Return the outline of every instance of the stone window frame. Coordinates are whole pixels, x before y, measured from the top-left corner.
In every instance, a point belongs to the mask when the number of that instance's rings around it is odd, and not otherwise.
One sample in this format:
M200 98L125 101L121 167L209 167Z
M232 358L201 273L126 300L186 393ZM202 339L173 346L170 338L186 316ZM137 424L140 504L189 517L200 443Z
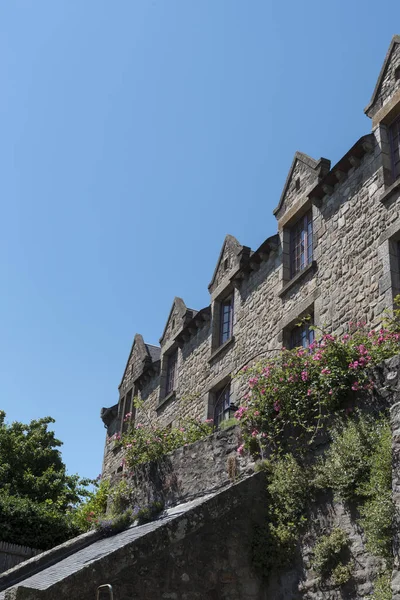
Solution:
M135 422L136 410L133 404L133 399L137 396L138 392L138 387L134 384L127 388L124 392L119 401L118 416L119 422L118 429L121 434L126 432L130 424ZM130 418L125 421L125 416L130 413Z
M390 150L391 162L391 174L393 182L400 178L400 114L387 126ZM398 155L396 160L396 151Z
M290 348L291 342L291 336L293 328L297 325L302 318L308 315L312 316L314 326L318 326L320 322L319 316L320 306L320 300L321 292L319 288L317 288L307 296L303 301L299 303L291 310L286 314L285 318L282 319L279 324L280 330L278 337L278 342L282 344L283 347Z
M235 385L230 373L225 371L223 375L219 377L217 382L213 383L207 394L207 409L205 415L206 419L214 419L214 428L218 429L220 423L215 423L216 409L216 405L219 398L224 391L228 389L229 391L229 405L227 409L223 411L224 418L220 422L231 418L231 413L236 411L235 399L236 395Z
M213 300L211 305L212 313L211 342L211 355L209 360L213 360L222 351L233 344L235 340L234 336L235 322L235 308L236 304L235 289L231 282L228 283ZM221 320L223 303L228 301L228 299L231 299L230 330L230 336L226 341L222 342L222 338L221 334L222 330L222 325Z
M290 227L290 269L291 279L300 273L313 262L313 223L312 206ZM304 244L303 250L301 249Z
M166 374L166 396L174 391L175 391L177 376L178 354L178 350L177 348L167 355Z
M180 356L178 344L174 343L164 352L161 358L160 377L160 386L158 407L176 396L179 372ZM168 375L168 370L169 362L172 356L176 356L175 369L175 373L173 385L173 389L171 391L167 391Z
M232 292L220 302L219 313L219 346L223 345L224 343L228 342L233 335L233 326L234 304L234 296ZM226 312L225 308L228 308L228 311ZM226 326L227 330L225 331Z
M398 219L380 236L379 241L378 252L382 265L382 273L379 282L379 288L380 294L384 296L383 304L388 308L394 306L394 297L400 294L400 219Z
M288 334L290 334L290 341L288 347L289 349L293 349L298 347L302 347L306 349L311 345L315 338L315 331L309 327L314 326L314 308L311 308L309 314L311 320L303 322L299 327L298 323L291 327L290 332L288 330Z
M315 258L315 237L314 233L315 229L315 222L318 216L316 206L312 203L311 199L307 197L305 201L303 200L297 204L280 220L279 225L282 247L282 273L281 277L282 285L279 295L282 296L297 283L300 282L309 272L316 273L317 265ZM292 256L293 232L296 227L304 219L306 215L310 215L311 233L311 255L302 269L293 274L292 265Z

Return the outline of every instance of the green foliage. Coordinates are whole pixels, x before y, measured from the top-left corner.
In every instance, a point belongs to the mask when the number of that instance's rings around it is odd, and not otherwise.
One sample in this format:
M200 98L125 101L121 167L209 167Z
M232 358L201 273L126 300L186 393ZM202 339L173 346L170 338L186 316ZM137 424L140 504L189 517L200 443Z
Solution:
M233 416L232 418L224 420L220 423L219 428L223 430L233 426L237 426L237 421Z
M69 514L59 510L55 504L37 503L28 498L24 498L0 493L0 540L7 542L45 550L46 550L82 532L72 521Z
M82 497L87 495L87 488L88 480L82 480L76 475L67 475L65 466L61 458L61 454L58 449L63 443L54 436L54 431L48 431L48 425L55 422L51 417L33 420L28 424L14 421L11 425L5 424L5 412L0 410L0 492L13 496L29 498L33 501L41 503L49 501L57 506L61 510L65 510L71 505L79 502Z
M314 549L313 567L323 581L330 578L334 585L341 585L347 582L351 575L351 569L349 565L349 551L350 541L347 534L341 528L335 528L331 533L320 538Z
M125 508L125 510L117 512L113 512L107 517L98 519L95 525L97 530L101 531L106 536L113 535L127 528L136 521L137 521L139 525L152 521L161 513L164 508L164 504L159 501L154 501L147 506L142 508L137 507L131 508Z
M332 433L332 442L324 458L317 466L316 482L319 487L332 489L337 499L347 502L352 502L358 507L361 516L360 521L367 538L367 549L373 554L391 561L391 550L394 509L391 490L392 475L391 470L391 433L388 419L382 416L379 420L356 414L355 418L336 426Z
M329 334L323 334L319 340L312 343L309 349L299 348L290 351L283 349L279 355L250 369L246 368L240 373L248 378L249 390L235 415L241 425L244 441L244 447L255 453L263 455L266 447L279 449L284 440L296 438L312 442L327 418L341 407L343 401L348 399L352 392L373 389L373 383L370 379L368 368L395 354L400 350L400 333L385 329L368 332L362 325L354 330L340 338Z
M153 520L162 512L164 508L164 504L160 501L154 501L148 506L144 508L138 510L135 516L138 521L139 525L149 522Z
M266 509L267 513L265 527L257 531L254 542L253 551L253 556L256 566L266 575L273 567L282 566L291 560L297 545L300 532L307 521L306 513L310 490L309 482L310 478L308 469L300 465L292 455L286 455L280 458L275 457L268 461L264 461L260 466L267 474L267 488L268 496Z
M392 437L388 421L379 423L376 427L377 439L370 458L370 474L368 480L362 489L365 502L360 508L361 517L360 522L366 535L368 551L376 555L385 558L389 565L392 560L392 542L394 515L394 506L391 489L392 481Z
M101 518L96 521L95 526L98 531L102 532L104 536L110 536L120 532L129 527L133 523L135 519L135 515L133 509L127 509L120 513L113 515L109 517L105 517Z
M121 442L125 449L125 461L128 469L132 469L137 465L156 460L165 455L166 453L204 438L211 434L213 430L212 421L210 420L203 422L197 419L187 419L181 421L180 427L164 428L154 425L145 426L139 423L122 436Z
M364 416L357 418L338 422L331 431L332 442L325 455L316 468L316 484L322 488L331 488L334 492L337 499L346 502L352 501L357 502L363 495L363 490L368 480L371 466L371 456L379 438L376 425L373 420Z
M90 530L97 521L99 519L105 516L107 507L108 499L110 492L110 484L108 480L101 480L96 486L95 491L90 492L86 502L80 504L71 514L72 521L79 530L83 532Z
M391 580L392 576L391 570L387 569L385 572L381 573L374 583L374 591L371 600L392 600Z
M82 531L78 523L72 518L73 510L88 493L87 486L90 481L81 479L76 475L67 475L66 468L62 461L59 449L62 444L47 427L55 421L50 417L34 420L27 424L15 422L10 425L6 423L4 411L0 411L0 540L41 549L47 549L76 535Z

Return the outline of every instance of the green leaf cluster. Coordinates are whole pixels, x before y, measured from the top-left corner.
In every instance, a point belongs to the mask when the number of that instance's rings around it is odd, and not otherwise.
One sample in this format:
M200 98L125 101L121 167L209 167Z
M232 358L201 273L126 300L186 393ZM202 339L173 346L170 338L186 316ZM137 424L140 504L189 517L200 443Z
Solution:
M131 426L127 433L122 436L121 443L125 450L125 456L124 460L126 468L132 471L135 466L156 460L160 458L169 452L186 445L205 438L212 433L213 429L212 421L202 421L199 419L190 418L181 420L180 427L161 427L154 424L145 425L140 423Z
M341 585L347 582L351 576L351 566L349 563L349 551L350 541L347 533L340 528L334 528L330 534L321 537L314 548L313 557L313 567L323 581L330 578L334 585Z
M392 542L394 511L391 488L392 480L392 463L391 432L388 418L383 416L378 419L371 416L357 415L334 428L332 432L332 442L323 459L317 464L315 482L318 487L332 489L336 498L347 503L352 503L358 508L360 515L360 523L366 536L367 549L373 554L381 557L390 562L392 558Z
M89 480L80 479L77 475L68 475L59 450L62 444L48 427L55 421L50 417L34 420L27 424L16 422L7 425L4 411L0 411L0 540L41 549L47 549L80 533L80 528L72 519L73 510L88 493Z

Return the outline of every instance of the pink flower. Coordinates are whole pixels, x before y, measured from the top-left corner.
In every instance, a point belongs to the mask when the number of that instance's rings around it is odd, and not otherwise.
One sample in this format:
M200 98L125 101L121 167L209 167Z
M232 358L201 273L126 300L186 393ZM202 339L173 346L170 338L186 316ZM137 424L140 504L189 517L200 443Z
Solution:
M256 430L253 430L251 434L254 439L258 434L259 433L258 430L254 429Z
M273 406L275 411L275 412L279 413L281 408L280 409L280 404L278 399L277 401L275 401Z
M307 391L307 396L311 396L312 392L311 388L310 390L309 388Z
M248 383L250 388L254 388L257 383L258 383L258 379L257 377L253 377L249 379Z
M237 449L237 453L240 455L242 455L244 451L244 444L241 444Z
M330 374L331 373L330 369L326 368L324 368L321 370L321 374L326 375Z
M359 383L360 382L356 381L352 384L351 389L354 391L358 391L359 389Z
M259 416L260 414L260 412L259 411L255 411L254 414L254 416Z
M305 370L301 372L301 377L303 382L306 382L308 379L308 372Z

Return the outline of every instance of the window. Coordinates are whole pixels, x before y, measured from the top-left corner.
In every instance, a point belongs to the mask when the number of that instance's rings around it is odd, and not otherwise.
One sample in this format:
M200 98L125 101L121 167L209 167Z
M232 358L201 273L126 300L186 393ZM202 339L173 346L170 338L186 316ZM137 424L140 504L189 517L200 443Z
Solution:
M131 388L127 393L125 397L121 401L121 434L127 431L131 423L134 422L135 414L135 408L133 404L133 400L132 396L134 391Z
M177 364L178 354L177 350L171 354L167 358L167 363L166 386L166 395L167 395L174 391L175 387L176 379Z
M291 262L291 277L293 277L312 262L313 252L312 227L312 211L310 210L295 224L291 230L290 248Z
M221 302L220 311L220 324L219 345L221 345L227 341L232 337L233 323L233 297L231 296Z
M398 117L392 124L389 128L389 135L391 152L392 168L392 172L394 180L400 177L400 117Z
M231 394L230 383L228 383L220 390L215 394L214 415L214 426L218 427L223 420L230 418L231 402Z
M302 323L302 326L296 326L292 329L291 333L290 342L290 347L293 348L301 347L308 348L313 341L315 336L314 331L311 327L313 325L313 321L312 320Z

